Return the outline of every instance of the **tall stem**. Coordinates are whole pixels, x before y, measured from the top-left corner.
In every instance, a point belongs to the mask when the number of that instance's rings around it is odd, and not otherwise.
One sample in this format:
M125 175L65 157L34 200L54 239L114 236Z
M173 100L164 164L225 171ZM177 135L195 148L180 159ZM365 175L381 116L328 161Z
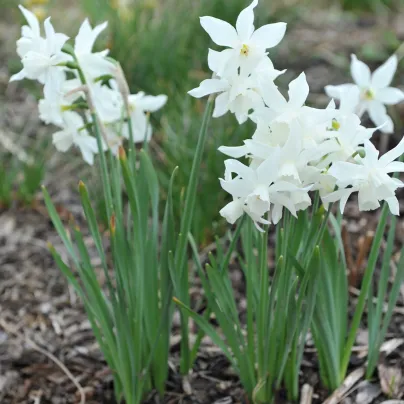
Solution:
M207 130L212 115L213 107L213 99L211 96L207 103L199 135L188 184L186 191L185 202L180 228L180 232L175 253L175 267L177 279L176 285L179 285L179 290L175 291L182 301L188 303L189 298L188 291L188 278L186 262L187 255L188 235L190 231L192 222L200 169L202 158L207 136ZM191 365L191 359L189 343L189 338L188 315L185 311L181 311L181 363L180 367L183 374L188 373Z

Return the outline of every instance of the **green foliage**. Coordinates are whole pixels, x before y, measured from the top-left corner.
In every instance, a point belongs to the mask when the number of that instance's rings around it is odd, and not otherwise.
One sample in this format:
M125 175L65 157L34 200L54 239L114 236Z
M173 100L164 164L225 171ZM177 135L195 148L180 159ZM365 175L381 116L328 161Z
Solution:
M344 9L348 10L367 11L379 11L384 8L388 7L392 7L399 4L396 0L341 0L341 3Z
M40 159L28 162L20 161L16 156L9 154L3 154L0 158L2 161L2 166L0 166L0 206L5 207L10 207L15 202L24 205L29 205L33 202L43 180L45 173L45 166L44 161Z
M289 399L296 400L299 393L299 373L305 342L314 311L318 285L318 277L320 270L320 252L317 246L325 229L326 219L320 210L310 218L303 211L297 220L285 214L283 226L278 225L275 255L276 268L268 268L268 232L260 233L254 228L249 218L239 222L227 253L218 241L217 246L217 257L211 256L205 272L199 260L196 247L193 242L194 258L207 300L209 309L203 316L193 312L188 305L178 299L175 300L178 306L195 320L202 332L207 334L220 347L235 369L251 402L256 403L271 403L280 387L286 387ZM228 268L228 257L232 254L241 233L243 252L238 258L245 276L247 292L247 325L245 330L241 324ZM221 333L212 326L208 320L211 311L215 314Z
M72 267L63 262L59 254L51 247L51 251L59 267L76 290L84 304L95 335L106 360L114 375L114 385L117 401L124 397L127 403L140 403L146 394L154 387L163 395L168 371L169 340L171 324L171 301L172 287L167 267L169 248L163 247L159 252L159 186L153 166L146 152L140 152L138 169L133 164L134 158L128 159L122 152L119 161L108 157L108 166L107 175L112 186L109 198L109 226L112 260L110 265L107 255L89 193L82 182L79 187L81 199L89 230L101 261L106 283L106 291L103 290L97 276L98 269L93 266L81 231L76 225L68 232L59 218L48 193L44 190L45 202L54 225L62 239L71 259ZM162 234L163 244L174 238L173 228L165 226ZM129 211L125 212L122 197L121 180L129 197ZM171 220L171 198L166 201L166 220Z

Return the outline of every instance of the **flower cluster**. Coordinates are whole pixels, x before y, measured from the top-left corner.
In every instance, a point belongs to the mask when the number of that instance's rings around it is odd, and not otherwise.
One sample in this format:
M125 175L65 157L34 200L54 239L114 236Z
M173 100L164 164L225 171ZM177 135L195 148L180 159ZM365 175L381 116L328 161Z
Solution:
M74 47L67 43L69 38L61 33L56 33L49 17L44 22L44 37L42 36L39 21L33 13L19 5L28 25L22 27L21 37L17 42L17 52L21 59L23 67L21 71L11 77L10 81L21 80L25 78L38 81L44 85L44 98L39 101L39 113L41 120L48 124L53 124L60 128L53 136L53 142L58 151L65 152L74 145L79 148L85 161L89 164L93 164L94 156L98 151L97 141L94 136L90 113L95 111L101 127L103 148L115 154L125 138L133 137L133 142L142 142L150 139L152 131L148 114L162 108L168 99L165 95L149 96L142 92L130 95L119 65L112 59L108 57L108 50L94 53L93 48L97 37L107 28L107 22L92 28L87 19L83 22L75 39Z
M395 56L371 76L360 62L353 58L353 74L358 85L328 88L340 102L338 110L332 100L325 109L312 108L305 105L309 92L309 88L304 72L290 83L287 100L273 81L285 71L276 70L268 55L267 50L277 45L285 34L286 24L280 23L266 25L256 30L254 26L254 9L259 2L255 0L238 16L235 28L226 22L210 17L201 17L201 25L216 44L227 48L221 51L209 50L208 64L213 73L212 78L203 81L199 87L188 92L195 98L217 93L213 117L220 117L229 111L234 113L240 125L250 118L256 125L255 133L239 147L219 147L220 151L232 158L225 161L224 178L220 180L222 188L232 196L233 200L221 210L220 214L232 224L246 212L260 229L259 224L277 223L281 219L284 207L294 215L312 204L310 191L318 191L324 204L339 201L342 212L349 196L354 192L359 193L359 208L363 210L376 209L381 201L386 200L393 214L399 213L395 191L404 185L400 180L390 178L389 173L404 171L404 163L392 162L404 152L404 140L393 150L378 159L378 152L369 140L378 128L368 129L362 126L356 109L368 109L371 115L385 103L400 102L403 92L389 87L396 64ZM378 114L377 124L390 126L386 115ZM247 158L248 164L241 163L237 158Z

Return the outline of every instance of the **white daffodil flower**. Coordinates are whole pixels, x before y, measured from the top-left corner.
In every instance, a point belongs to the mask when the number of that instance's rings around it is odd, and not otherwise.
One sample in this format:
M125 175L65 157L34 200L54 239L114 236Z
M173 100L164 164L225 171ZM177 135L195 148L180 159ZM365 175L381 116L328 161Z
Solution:
M47 124L53 124L60 127L64 127L64 118L63 120L64 111L78 98L83 95L79 92L69 93L80 86L80 81L77 79L66 80L66 74L62 71L57 71L54 77L53 86L44 86L44 98L40 100L38 106L40 119Z
M343 161L347 161L353 158L356 153L360 150L360 146L370 139L377 128L366 128L360 125L360 118L353 114L341 119L338 123L338 130L329 132L332 137L333 142L327 144L330 146L329 150L329 154L320 164L321 167L326 167L331 163Z
M217 64L218 68L215 72L220 76L225 76L228 68L240 67L243 74L249 74L260 62L267 55L266 50L276 46L283 39L286 29L286 23L281 23L269 24L255 30L254 23L254 9L258 4L258 0L254 0L249 6L242 11L238 17L235 28L227 22L221 20L213 17L201 17L200 21L202 26L209 35L214 43L218 45L230 48L225 50L220 53L220 62Z
M25 78L37 80L43 84L53 86L57 80L58 70L64 69L60 65L71 58L62 52L62 48L68 38L65 34L56 33L50 21L50 17L44 21L44 26L46 38L33 38L30 43L33 49L29 49L29 44L26 42L20 50L21 54L25 54L22 58L23 69L18 73L11 77L9 81L21 80ZM34 28L29 29L27 33L36 35L37 31L36 25L30 17L30 24L34 24Z
M340 99L344 93L355 87L359 90L360 96L358 104L356 108L356 113L360 116L366 111L375 125L379 126L381 131L385 133L392 133L394 129L393 121L387 113L385 105L394 105L404 101L404 92L399 89L390 86L397 68L397 59L396 55L391 56L384 64L379 67L372 73L367 65L361 61L354 55L352 55L351 62L351 74L355 84L345 84L338 86L326 86L325 91L331 97Z
M65 152L69 150L73 145L79 148L84 159L89 165L93 165L94 160L94 156L98 151L96 139L88 134L88 133L84 128L84 123L82 118L76 112L67 111L63 114L64 124L63 129L53 134L53 143L58 151Z
M109 50L93 53L93 47L95 42L98 37L106 28L109 23L105 22L92 28L87 18L85 19L80 28L75 40L74 50L80 66L89 84L96 78L100 76L113 73L115 65L105 57L109 54Z
M145 140L149 141L152 135L152 128L149 122L149 113L154 112L162 108L167 102L167 95L161 95L155 96L147 95L143 92L136 93L138 94L129 95L128 99L131 116L132 129L135 143L139 143ZM128 139L130 137L127 125L123 125L123 136Z
M251 77L241 76L234 73L230 78L217 78L207 79L201 82L200 86L188 92L192 97L200 98L212 94L220 93L215 100L215 107L213 113L213 117L217 118L223 116L229 111L235 114L239 124L244 123L248 118L250 111L255 108L264 107L262 98L255 87L256 84Z
M121 119L123 115L123 108L124 104L121 93L118 90L115 82L111 80L110 83L111 87L103 85L99 82L93 83L89 88L95 109L99 118L103 124L107 124L112 123Z
M221 186L227 192L232 195L233 199L241 198L243 202L243 208L252 218L256 222L264 224L269 224L266 220L261 218L269 211L271 201L270 199L269 188L277 178L277 164L279 156L274 155L274 158L268 160L255 170L243 164L236 160L231 159L225 161L225 179L220 179ZM233 179L233 174L237 175Z
M225 206L221 212L224 217L228 217L233 222L245 212L251 217L258 229L262 231L258 224L269 224L268 220L262 217L270 211L271 204L278 206L275 212L275 219L276 223L281 214L280 207L286 207L295 217L297 209L295 205L301 203L303 199L307 199L303 194L308 192L311 187L302 188L292 183L279 178L279 171L281 154L279 148L274 150L271 156L264 161L256 168L248 167L236 160L231 159L225 161L225 179L220 179L221 187L233 197L233 202ZM301 192L300 196L296 197L294 202L290 197L290 193ZM233 178L233 174L237 175Z
M336 178L336 184L340 189L324 197L323 201L327 203L331 202L340 201L340 209L343 213L347 201L350 195L354 192L358 192L359 210L364 211L377 209L380 205L380 201L384 200L388 203L391 213L395 215L399 215L399 204L394 192L399 188L404 187L404 183L398 179L392 178L387 174L395 172L404 172L404 163L394 161L404 153L404 138L396 147L379 158L379 152L371 142L367 140L364 143L365 157L356 156L355 163L345 162L338 161L331 166L328 173Z
M17 53L22 59L28 52L39 48L42 40L40 29L40 25L38 20L35 14L25 8L21 5L19 5L19 8L23 14L28 24L21 28L21 38L17 42Z

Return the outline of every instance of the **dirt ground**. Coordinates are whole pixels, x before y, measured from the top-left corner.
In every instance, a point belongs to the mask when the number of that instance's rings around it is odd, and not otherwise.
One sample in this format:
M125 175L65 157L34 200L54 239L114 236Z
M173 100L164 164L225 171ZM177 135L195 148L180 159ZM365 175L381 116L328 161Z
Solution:
M36 203L31 207L21 207L16 204L9 209L0 209L0 403L9 404L41 403L46 404L79 403L84 394L86 403L115 403L112 392L112 378L95 341L81 304L52 260L47 248L48 240L67 258L61 243L49 220L39 193ZM404 15L377 19L370 17L358 20L344 15L318 12L314 15L306 14L293 26L279 53L277 67L290 66L297 71L305 70L312 90L312 102L324 105L326 99L323 93L323 85L342 83L341 60L348 60L349 54L369 44L378 43L387 28L404 41ZM247 402L239 382L225 358L208 338L204 339L196 366L186 383L180 377L178 371L179 337L174 334L172 340L171 368L166 397L162 400L152 394L147 403L231 404ZM366 383L360 371L366 360L367 334L365 322L358 336L350 369L359 380L348 393L336 398L336 402L367 404L402 398L404 390L404 289L403 287L387 337L389 351L382 356L378 376ZM5 61L14 48L9 41L9 23L0 22L0 132L11 134L21 134L30 137L48 133L37 121L35 99L20 85L8 85L8 72ZM79 224L84 222L78 199L72 184L78 182L77 174L70 164L51 162L56 171L45 180L63 218L72 213ZM358 254L357 241L377 224L377 214L360 215L354 203L347 206L346 223L354 255ZM329 394L320 387L317 362L313 346L307 345L301 374L302 388L313 388L313 403L323 402ZM241 313L245 308L244 285L241 270L234 264L231 270ZM396 376L397 391L390 397L383 393L386 375L392 373ZM404 219L400 219L397 228L397 252L404 242ZM355 306L357 289L351 287L351 307ZM395 113L404 120L404 109L402 105ZM399 127L396 134L390 138L391 147L397 142ZM191 291L196 297L199 293L199 285L195 284ZM404 196L401 192L401 213L404 213ZM404 86L404 75L400 76L397 84ZM277 402L285 402L281 393ZM91 245L90 237L86 242Z

